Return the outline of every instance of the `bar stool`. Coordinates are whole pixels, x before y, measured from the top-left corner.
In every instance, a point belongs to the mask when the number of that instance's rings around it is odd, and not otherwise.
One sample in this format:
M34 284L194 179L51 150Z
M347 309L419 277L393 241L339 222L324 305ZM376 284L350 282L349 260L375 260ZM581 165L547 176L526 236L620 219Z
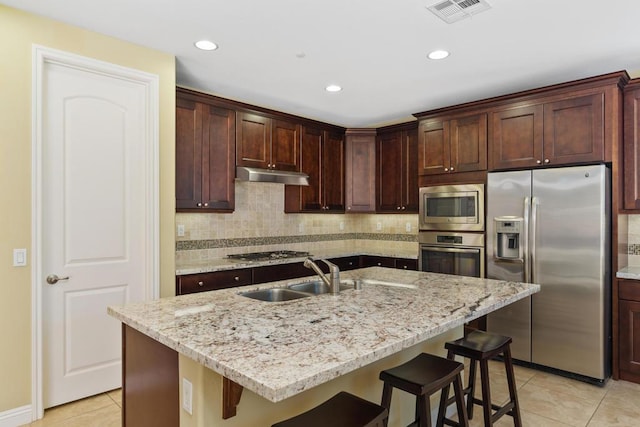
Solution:
M512 416L516 427L522 427L520 411L517 396L515 379L510 349L512 338L480 331L473 331L463 338L444 344L448 352L448 359L453 360L456 354L470 359L469 380L467 386L462 392L467 396L467 408L468 420L473 418L473 404L483 405L484 426L491 426L505 414ZM501 354L505 367L510 398L509 402L502 406L491 404L490 384L488 364L489 360ZM448 386L442 395L439 410L438 427L444 424L451 425L458 425L453 421L445 417L446 408L455 400L448 397ZM476 365L478 361L480 363L482 400L474 397L475 387ZM497 410L493 414L492 410Z
M383 421L388 417L388 411L383 407L343 391L337 394L323 403L301 414L275 424L271 427L324 427L328 426L337 427L383 427Z
M381 405L389 411L391 401L392 391L394 387L416 396L415 422L410 425L421 427L431 427L431 414L429 397L436 392L449 387L453 382L459 418L462 420L461 426L467 427L468 423L464 403L464 398L460 373L465 366L461 363L425 353L423 353L402 365L380 372L380 379L384 381L384 385ZM383 423L386 427L388 420L388 415Z

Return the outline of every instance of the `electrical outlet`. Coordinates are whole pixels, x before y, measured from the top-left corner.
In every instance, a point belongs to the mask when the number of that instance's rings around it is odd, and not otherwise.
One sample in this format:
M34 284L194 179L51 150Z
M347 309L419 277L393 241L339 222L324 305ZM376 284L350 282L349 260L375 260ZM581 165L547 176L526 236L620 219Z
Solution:
M177 236L180 237L184 237L185 235L185 226L182 224L178 224L177 227Z
M193 398L192 391L192 383L185 378L183 378L182 391L182 408L191 415L192 413Z
M345 227L344 221L341 221L339 224L339 230L342 231L346 228Z
M407 222L405 228L406 232L411 232L412 229L411 224L410 222Z
M299 223L298 229L300 233L304 233L304 223Z
M383 230L382 229L382 224L381 222L377 222L376 226L376 230L379 231Z

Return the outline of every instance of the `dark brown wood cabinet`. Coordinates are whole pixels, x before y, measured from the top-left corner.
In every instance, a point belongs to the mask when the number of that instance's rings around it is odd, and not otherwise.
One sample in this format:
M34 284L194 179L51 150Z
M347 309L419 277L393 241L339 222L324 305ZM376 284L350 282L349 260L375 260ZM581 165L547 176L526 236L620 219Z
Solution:
M630 280L618 280L618 315L619 335L619 378L625 380L636 382L640 382L640 281Z
M466 115L442 118L443 117L431 117L420 121L418 135L419 139L418 154L419 163L418 168L419 175L434 175L478 171L487 170L487 113Z
M376 211L380 213L418 213L418 158L417 123L412 123L408 125L395 126L379 129L377 138L376 169L377 184L376 189Z
M383 267L394 268L396 267L395 258L380 256L366 255L361 256L360 264L362 268L377 266Z
M176 276L176 295L182 295L191 293L202 292L252 284L252 269L247 268L243 269L238 269L222 271Z
M274 119L257 114L245 112L238 112L236 132L237 134L236 151L237 165L242 166L289 171L300 171L299 155L301 132L301 124L279 119Z
M568 93L560 97L555 97L546 102L542 99L531 105L501 108L491 113L489 163L489 170L512 169L599 162L607 159L605 152L605 89Z
M341 271L346 271L355 269L360 268L360 256L349 256L345 257L335 258L328 260L338 266ZM327 270L328 272L328 267Z
M304 126L302 133L301 160L301 171L309 175L309 186L287 186L285 193L285 212L320 212L329 213L344 212L345 173L344 168L344 134L329 130L324 130L318 127Z
M209 211L230 212L234 210L235 200L234 184L235 172L235 111L216 104L212 97L178 88L176 102L176 211Z
M625 87L624 98L624 137L623 160L623 208L626 210L640 210L640 79L634 79Z
M310 269L305 267L301 261L297 263L292 263L280 264L257 267L253 267L253 284L263 283L309 276L313 276L315 273Z
M347 213L375 212L376 208L376 129L347 129L346 134L345 163L345 204Z

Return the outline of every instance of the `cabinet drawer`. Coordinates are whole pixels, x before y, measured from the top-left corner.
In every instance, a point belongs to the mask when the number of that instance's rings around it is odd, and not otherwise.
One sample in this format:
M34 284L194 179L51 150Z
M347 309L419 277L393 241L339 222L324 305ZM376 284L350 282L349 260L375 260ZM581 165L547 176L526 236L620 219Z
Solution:
M396 259L395 262L395 268L399 269L410 270L418 270L418 263L417 259Z
M640 281L630 280L618 280L618 297L619 299L635 301L640 301Z
M394 258L378 256L361 256L361 264L363 268L368 267L377 266L395 268L395 260Z
M221 289L232 287L247 285L252 284L252 278L251 269L240 269L236 270L232 270L207 273L177 276L176 281L176 295L182 295L192 293Z
M353 256L351 257L343 257L330 259L329 261L335 264L339 267L340 271L346 271L356 269L360 267L360 256ZM324 271L329 269L323 269Z
M307 276L312 276L315 274L312 270L305 267L302 262L297 263L280 264L253 268L253 283L256 284L289 279Z

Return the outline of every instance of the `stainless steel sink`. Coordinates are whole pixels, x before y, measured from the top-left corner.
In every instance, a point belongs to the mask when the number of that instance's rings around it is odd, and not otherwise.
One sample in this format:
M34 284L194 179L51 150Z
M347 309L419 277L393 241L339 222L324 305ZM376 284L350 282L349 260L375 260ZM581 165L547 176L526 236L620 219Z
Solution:
M243 296L254 299L269 302L277 302L288 301L312 296L308 293L298 292L294 290L283 288L273 288L267 289L250 291L239 293Z
M329 286L321 280L316 280L318 281L313 281L294 284L288 286L289 289L302 292L313 294L315 295L329 293L330 291ZM341 283L340 290L353 289L353 285L346 283Z

